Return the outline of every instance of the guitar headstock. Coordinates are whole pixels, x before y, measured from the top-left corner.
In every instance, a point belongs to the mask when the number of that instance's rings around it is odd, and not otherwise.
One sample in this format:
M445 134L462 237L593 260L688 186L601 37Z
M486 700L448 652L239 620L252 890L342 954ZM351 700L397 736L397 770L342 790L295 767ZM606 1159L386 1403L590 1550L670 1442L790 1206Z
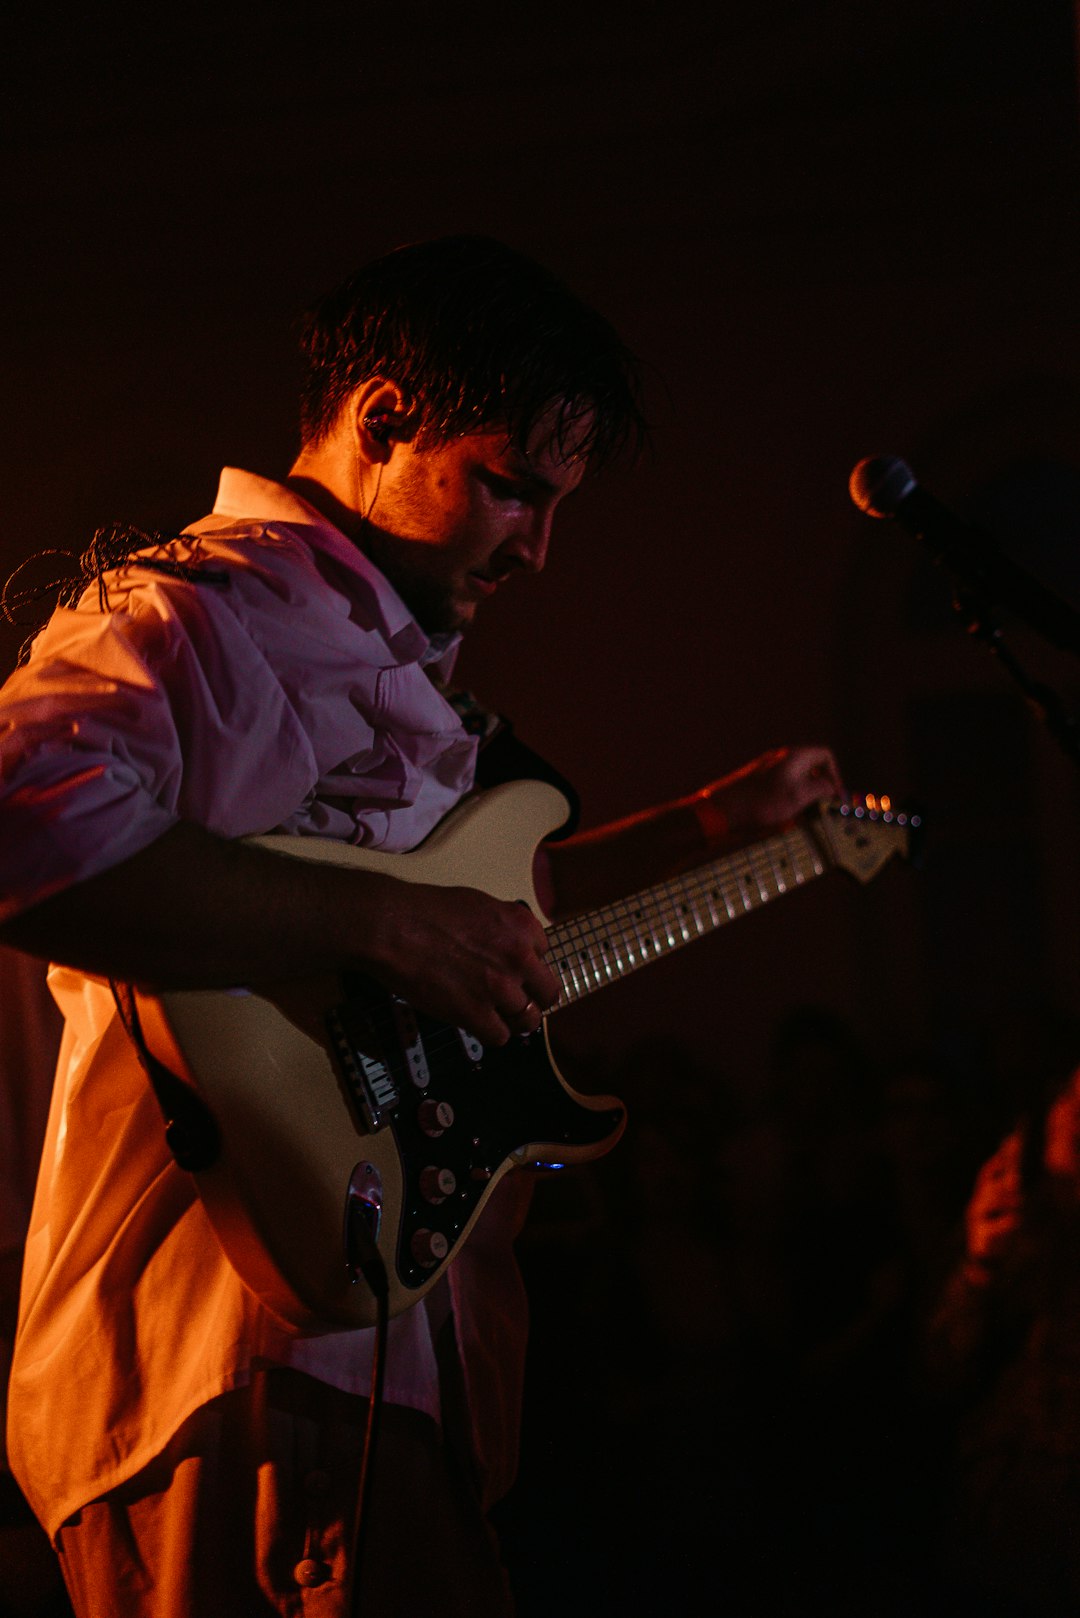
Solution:
M887 795L867 794L847 801L835 800L821 803L810 813L809 824L820 840L831 862L863 882L869 881L893 855L910 857L923 820L919 814L896 810Z

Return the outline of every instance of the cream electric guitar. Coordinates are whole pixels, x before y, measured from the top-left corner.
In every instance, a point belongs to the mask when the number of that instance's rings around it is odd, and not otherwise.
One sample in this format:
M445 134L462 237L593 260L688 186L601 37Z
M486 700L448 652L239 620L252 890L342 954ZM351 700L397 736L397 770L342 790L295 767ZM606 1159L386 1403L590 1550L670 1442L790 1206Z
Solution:
M246 991L180 991L137 998L144 1036L153 1055L199 1094L219 1128L216 1159L194 1177L214 1229L240 1278L276 1316L306 1333L372 1325L377 1312L373 1294L355 1266L355 1220L376 1243L388 1276L390 1314L400 1313L425 1295L466 1240L496 1184L514 1166L561 1165L591 1160L614 1146L625 1125L625 1107L614 1097L583 1097L565 1083L552 1058L546 1029L488 1050L461 1030L437 1023L363 979L297 985L272 1000ZM838 866L866 882L893 853L906 852L912 820L871 799L858 807L823 804L793 826L749 847L571 921L548 926L548 960L561 984L560 1009ZM544 922L531 871L538 842L566 819L565 799L549 784L519 780L466 799L415 852L385 856L333 841L276 836L255 841L282 854L389 873L404 880L477 887L501 899L526 901Z

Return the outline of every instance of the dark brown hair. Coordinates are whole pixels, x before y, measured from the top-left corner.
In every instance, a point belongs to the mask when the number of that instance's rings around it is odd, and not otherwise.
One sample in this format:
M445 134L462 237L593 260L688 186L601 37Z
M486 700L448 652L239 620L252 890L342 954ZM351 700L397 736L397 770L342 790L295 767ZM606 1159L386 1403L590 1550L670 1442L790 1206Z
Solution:
M553 407L555 444L561 445L583 416L591 418L583 438L575 437L575 451L602 465L625 448L638 449L645 435L638 364L610 325L540 265L496 241L476 236L454 236L401 248L364 267L320 301L304 320L303 347L307 360L301 417L303 443L316 442L328 433L353 389L376 375L398 385L417 414L416 446L434 445L476 429L506 426L510 441L523 446L536 422Z

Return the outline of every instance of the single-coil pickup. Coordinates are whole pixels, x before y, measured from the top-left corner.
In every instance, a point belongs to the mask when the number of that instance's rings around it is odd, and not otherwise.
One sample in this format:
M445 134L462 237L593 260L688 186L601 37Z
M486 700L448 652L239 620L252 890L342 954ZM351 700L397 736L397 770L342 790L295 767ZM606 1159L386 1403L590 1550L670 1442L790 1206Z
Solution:
M475 1066L479 1066L483 1059L484 1050L481 1042L461 1028L457 1028L457 1033L467 1060Z
M408 1003L395 997L392 1003L397 1035L406 1067L414 1085L423 1090L429 1085L431 1076L416 1014Z

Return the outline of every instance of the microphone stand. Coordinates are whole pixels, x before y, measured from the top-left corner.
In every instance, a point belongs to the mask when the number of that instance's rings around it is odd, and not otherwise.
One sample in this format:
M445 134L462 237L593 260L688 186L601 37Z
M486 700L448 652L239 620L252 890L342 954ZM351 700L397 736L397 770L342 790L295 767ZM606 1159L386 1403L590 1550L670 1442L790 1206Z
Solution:
M1027 702L1074 764L1080 765L1080 726L1055 689L1030 675L1006 644L996 609L1006 605L1053 645L1080 657L1080 613L1003 552L989 535L982 535L961 522L918 486L907 464L896 457L880 456L861 460L852 473L849 488L854 503L869 516L894 520L926 544L935 564L952 573L954 608L969 633L982 641L1019 686Z
M954 581L953 607L969 634L980 640L1019 686L1027 703L1074 764L1080 767L1080 724L1065 706L1059 693L1045 682L1034 678L1005 643L1003 631L988 596L977 582L957 577Z
M1080 613L999 549L995 541L987 535L979 546L963 533L942 534L934 532L928 523L919 522L917 508L905 525L926 543L935 563L953 573L957 592L972 599L979 614L987 617L992 603L1007 606L1056 647L1080 657ZM906 506L916 505L916 496L902 503L894 516L904 523ZM963 616L966 612L954 601Z

